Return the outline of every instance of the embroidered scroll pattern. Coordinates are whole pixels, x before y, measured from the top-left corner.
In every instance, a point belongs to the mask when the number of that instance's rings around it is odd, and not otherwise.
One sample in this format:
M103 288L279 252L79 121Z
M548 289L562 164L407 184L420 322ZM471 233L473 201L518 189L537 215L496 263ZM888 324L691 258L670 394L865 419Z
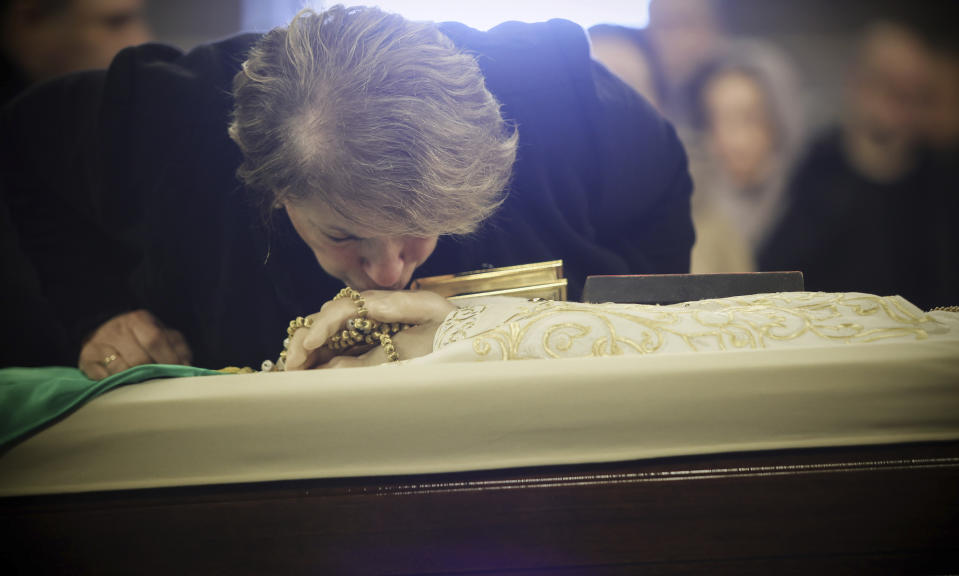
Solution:
M460 307L449 315L439 328L434 338L434 350L451 343L467 338L471 330L476 324L479 316L486 311L487 307L483 305L469 305Z
M693 302L669 306L614 304L587 304L547 301L529 302L516 299L500 299L487 305L467 306L450 315L437 334L436 349L466 339L471 340L472 352L483 359L519 359L524 358L602 356L767 348L791 345L815 346L830 343L859 343L890 339L922 340L930 333L948 329L903 299L855 293L816 293L802 292L758 295ZM512 312L491 324L483 313L501 311L506 303Z

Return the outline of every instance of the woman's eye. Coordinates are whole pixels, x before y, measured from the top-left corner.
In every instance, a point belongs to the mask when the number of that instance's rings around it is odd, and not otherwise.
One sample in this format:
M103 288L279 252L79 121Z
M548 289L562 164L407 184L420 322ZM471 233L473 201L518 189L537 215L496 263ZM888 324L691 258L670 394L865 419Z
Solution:
M357 238L353 236L346 236L340 237L327 235L327 238L332 242L338 244L344 243L352 241L357 240Z

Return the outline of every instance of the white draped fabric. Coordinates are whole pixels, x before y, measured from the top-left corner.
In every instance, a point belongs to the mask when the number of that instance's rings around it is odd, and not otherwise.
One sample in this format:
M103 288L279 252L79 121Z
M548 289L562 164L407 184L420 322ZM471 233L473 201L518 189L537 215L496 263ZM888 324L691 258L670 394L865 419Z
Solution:
M0 457L0 496L281 480L453 472L533 466L609 462L658 457L745 451L959 439L959 313L923 313L902 299L853 294L800 293L743 297L659 307L572 304L501 299L472 303L451 314L436 336L436 352L420 359L380 367L292 373L230 375L154 381L113 390ZM500 358L531 358L520 362L490 362Z
M434 340L435 353L420 360L430 362L659 354L833 346L884 341L911 342L948 334L955 325L956 313L938 312L927 314L899 296L883 297L858 293L823 293L801 292L753 295L683 303L667 306L628 304L590 304L498 297L471 300L445 319Z

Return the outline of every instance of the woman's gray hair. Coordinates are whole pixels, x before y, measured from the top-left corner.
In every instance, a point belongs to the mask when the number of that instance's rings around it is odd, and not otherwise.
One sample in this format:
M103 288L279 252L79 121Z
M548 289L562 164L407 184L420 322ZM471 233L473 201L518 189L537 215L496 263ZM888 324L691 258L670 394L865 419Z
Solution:
M270 202L292 202L320 198L336 216L375 235L469 234L502 203L516 156L518 133L503 121L499 104L487 88L476 59L460 50L431 23L414 22L373 8L335 6L323 12L301 11L287 28L276 28L257 41L233 82L235 102L229 133L245 157L236 174L249 188L266 194Z

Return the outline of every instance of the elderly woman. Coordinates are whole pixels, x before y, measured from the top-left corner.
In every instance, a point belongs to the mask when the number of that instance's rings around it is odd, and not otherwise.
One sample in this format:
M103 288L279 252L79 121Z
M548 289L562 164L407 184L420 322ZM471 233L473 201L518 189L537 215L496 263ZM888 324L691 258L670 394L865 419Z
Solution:
M672 128L627 87L591 59L583 30L563 20L531 25L510 23L484 33L460 25L411 22L375 9L334 7L322 13L304 12L288 26L263 35L243 35L183 54L155 44L122 52L108 72L79 75L45 86L7 111L3 119L3 183L11 198L11 212L53 307L76 343L81 370L97 379L138 364L193 362L202 366L253 365L277 355L291 317L339 330L361 308L376 323L415 324L370 353L369 362L418 355L431 346L433 327L452 307L436 295L403 291L413 277L563 258L573 298L578 298L586 274L686 272L693 235L689 210L690 183L685 156ZM299 331L288 347L290 369L325 364L324 339ZM345 284L356 290L327 305Z

